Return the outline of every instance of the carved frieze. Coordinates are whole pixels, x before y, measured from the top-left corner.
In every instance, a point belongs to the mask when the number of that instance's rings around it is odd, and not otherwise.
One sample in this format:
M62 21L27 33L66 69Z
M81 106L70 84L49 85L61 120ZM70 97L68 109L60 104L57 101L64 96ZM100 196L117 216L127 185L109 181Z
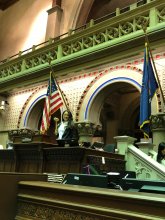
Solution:
M135 157L134 158L135 163L135 167L136 177L139 179L147 179L145 180L149 179L147 180L152 179L163 180L163 178L157 173L156 175L152 167L150 169L147 165L146 167L146 164L139 160ZM152 177L154 176L155 178Z
M163 112L162 114L152 115L151 118L151 128L152 130L157 129L164 129L165 131L165 115Z
M39 204L32 204L25 202L21 202L23 201L19 202L18 203L16 219L19 219L20 217L37 220L39 219L42 220L47 220L49 219L54 220L58 219L59 220L75 220L73 219L80 220L103 220L108 218L104 217L106 218L102 217L98 216L98 218L96 215L89 213L87 214L82 212L82 214L78 209L78 211L70 209L65 209L54 207L47 207L43 205L43 206Z

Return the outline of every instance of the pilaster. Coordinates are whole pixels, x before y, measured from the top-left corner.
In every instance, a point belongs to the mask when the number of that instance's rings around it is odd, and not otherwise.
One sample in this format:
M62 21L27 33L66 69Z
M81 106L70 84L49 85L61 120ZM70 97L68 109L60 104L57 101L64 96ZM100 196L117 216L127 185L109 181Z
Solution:
M62 15L63 11L61 7L58 5L56 5L47 11L48 15L47 27L45 40L47 41L50 38L54 38L60 35L60 27Z

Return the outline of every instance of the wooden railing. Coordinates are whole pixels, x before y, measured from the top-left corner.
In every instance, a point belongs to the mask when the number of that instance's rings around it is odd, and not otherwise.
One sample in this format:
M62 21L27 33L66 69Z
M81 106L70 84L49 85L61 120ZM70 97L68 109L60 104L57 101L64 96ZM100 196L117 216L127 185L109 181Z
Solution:
M38 182L26 182L24 181L19 183L19 188L17 202L17 213L15 218L16 220L25 219L41 220L44 219L54 219L71 220L75 219L80 220L80 219L89 220L112 220L116 219L131 220L129 219L138 220L159 220L163 220L164 218L165 197L163 195L159 195L140 193L133 193L124 191L82 186L78 186L59 184L48 183Z

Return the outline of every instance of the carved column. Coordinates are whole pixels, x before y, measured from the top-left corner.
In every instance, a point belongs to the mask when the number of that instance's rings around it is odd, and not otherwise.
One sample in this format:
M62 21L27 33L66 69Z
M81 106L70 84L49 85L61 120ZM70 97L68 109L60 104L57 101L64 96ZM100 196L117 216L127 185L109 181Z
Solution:
M79 134L79 143L86 142L90 142L91 144L92 140L94 131L94 124L88 121L83 121L85 122L77 122L76 124Z
M165 113L158 113L160 114L152 115L151 118L151 128L153 135L153 142L155 146L154 149L157 153L157 149L160 142L165 142Z
M60 27L62 15L63 9L62 11L61 4L61 0L53 0L52 6L53 7L46 12L48 12L48 16L47 27L45 40L48 40L50 38L54 38L60 35Z

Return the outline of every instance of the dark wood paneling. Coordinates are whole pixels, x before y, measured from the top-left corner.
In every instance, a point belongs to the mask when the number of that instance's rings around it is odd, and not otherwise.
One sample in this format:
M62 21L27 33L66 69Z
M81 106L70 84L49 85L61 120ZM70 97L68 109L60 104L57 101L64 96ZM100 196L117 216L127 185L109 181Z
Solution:
M20 181L28 181L32 180L37 181L47 181L47 176L42 174L34 174L8 173L2 173L1 171L0 176L0 196L1 194L0 203L0 219L3 220L13 220L15 215L16 207L17 188L19 180Z
M0 150L0 172L14 172L16 167L16 163L15 152L12 150Z
M77 186L60 184L27 182L20 182L19 188L16 220L21 219L31 219L35 220L44 219L51 219L74 220L72 219L81 220L108 220L147 220L145 219L151 220L156 219L163 220L164 218L165 197L163 195L159 195L140 193L134 193L117 190L104 189L92 187Z
M113 171L117 172L118 171L125 170L125 166L124 155L115 154L91 149L76 147L67 147L69 148L61 147L57 147L57 145L44 143L21 143L19 144L14 144L14 150L0 150L0 171L7 172L13 172L36 173L58 173L65 174L71 172L80 173L83 166L91 163L100 169L101 172L103 170L108 172ZM105 157L105 164L102 164L102 157Z
M125 170L125 166L124 155L120 155L101 151L91 149L76 147L61 148L59 147L57 148L50 148L44 149L44 169L43 167L44 172L52 172L62 173L75 172L79 173L82 171L82 167L85 165L90 163L89 159L89 157L92 163L92 164L98 166L99 168L102 164L101 157L105 157L107 162L103 168L106 171L118 171ZM96 163L96 158L100 158L97 161Z

